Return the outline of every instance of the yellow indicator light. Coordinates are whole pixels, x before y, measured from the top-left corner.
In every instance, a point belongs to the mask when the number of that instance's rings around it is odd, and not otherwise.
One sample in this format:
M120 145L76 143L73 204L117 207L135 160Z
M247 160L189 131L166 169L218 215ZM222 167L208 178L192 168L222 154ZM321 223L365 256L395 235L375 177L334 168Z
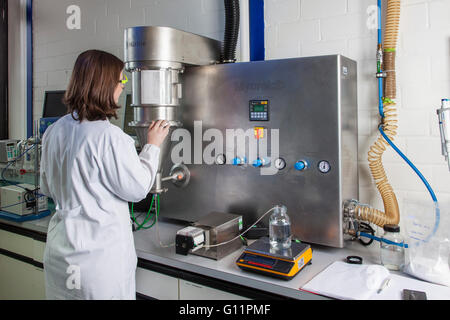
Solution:
M264 127L254 127L254 134L256 139L259 139L264 137Z

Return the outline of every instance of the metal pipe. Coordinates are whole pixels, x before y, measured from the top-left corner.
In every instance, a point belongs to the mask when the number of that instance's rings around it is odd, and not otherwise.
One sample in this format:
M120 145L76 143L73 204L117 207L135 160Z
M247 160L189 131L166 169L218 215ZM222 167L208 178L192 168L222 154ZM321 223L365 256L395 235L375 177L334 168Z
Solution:
M437 110L439 121L439 125L441 141L441 148L442 154L445 158L448 163L449 171L450 169L450 158L448 152L450 148L450 99L441 99L441 108Z
M39 143L40 145L39 136L39 121L35 119L34 137L35 151L34 149L35 155L35 160L34 164L35 170L35 185L34 196L35 202L34 213L37 215L39 212L39 204L38 197L39 181L40 177L39 176Z
M161 179L161 182L172 180L179 180L178 176L180 175L176 173L177 174L174 174L170 176L165 177Z

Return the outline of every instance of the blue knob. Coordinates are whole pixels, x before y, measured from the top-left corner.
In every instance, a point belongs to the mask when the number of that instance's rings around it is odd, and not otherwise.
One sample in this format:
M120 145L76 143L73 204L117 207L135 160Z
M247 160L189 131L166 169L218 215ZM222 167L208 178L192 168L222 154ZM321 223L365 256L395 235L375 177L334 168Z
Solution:
M267 157L262 157L264 158L259 158L255 160L254 160L252 165L255 167L259 167L268 166L270 164L271 160L271 159Z
M254 160L252 165L255 167L261 167L263 164L262 160L258 158L257 160Z
M301 171L303 171L306 167L307 166L305 162L303 161L299 161L295 163L295 169Z
M235 157L232 161L232 164L235 165L241 165L245 164L246 160L245 156L244 158L239 157Z

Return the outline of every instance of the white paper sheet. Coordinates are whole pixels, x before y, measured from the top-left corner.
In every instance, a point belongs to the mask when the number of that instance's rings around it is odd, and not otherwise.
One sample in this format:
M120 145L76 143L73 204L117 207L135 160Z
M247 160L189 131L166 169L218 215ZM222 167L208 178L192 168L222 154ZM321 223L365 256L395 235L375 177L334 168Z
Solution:
M402 300L403 296L403 289L407 289L421 291L425 292L428 300L450 300L450 288L445 286L438 285L390 273L386 268L380 265L364 265L350 264L340 261L336 261L329 266L300 289L330 297L340 299L367 300ZM390 279L389 283L380 293L376 293L388 277Z

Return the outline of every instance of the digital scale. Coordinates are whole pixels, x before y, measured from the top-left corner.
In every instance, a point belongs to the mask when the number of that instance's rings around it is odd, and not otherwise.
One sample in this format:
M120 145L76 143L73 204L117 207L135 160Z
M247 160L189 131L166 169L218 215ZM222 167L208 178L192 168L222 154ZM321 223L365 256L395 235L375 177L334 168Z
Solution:
M312 256L312 250L310 245L293 241L290 249L284 250L275 250L271 248L268 236L259 239L246 248L236 262L237 266L244 270L245 270L283 279L288 280L292 279L303 267L311 262Z

